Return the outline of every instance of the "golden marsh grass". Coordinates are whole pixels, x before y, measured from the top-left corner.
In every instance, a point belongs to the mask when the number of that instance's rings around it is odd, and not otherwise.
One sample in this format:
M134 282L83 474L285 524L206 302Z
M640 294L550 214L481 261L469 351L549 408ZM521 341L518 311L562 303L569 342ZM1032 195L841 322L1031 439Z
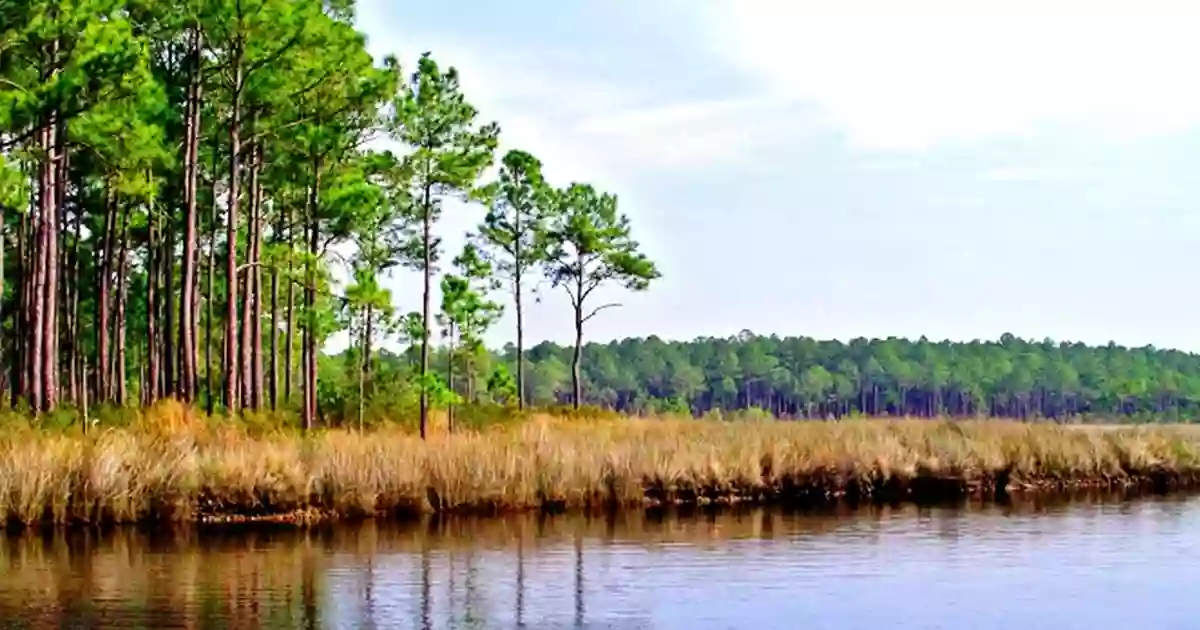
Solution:
M1200 433L1185 427L1098 429L997 421L955 422L922 420L817 422L720 422L670 418L646 419L569 420L544 416L491 430L450 435L435 433L427 443L402 430L290 432L256 432L197 420L177 409L162 421L148 420L131 427L95 430L86 436L30 429L0 434L0 514L8 524L223 520L246 518L350 518L428 513L725 502L821 502L843 497L893 500L991 496L994 492L1150 485L1158 489L1195 484L1200 478Z

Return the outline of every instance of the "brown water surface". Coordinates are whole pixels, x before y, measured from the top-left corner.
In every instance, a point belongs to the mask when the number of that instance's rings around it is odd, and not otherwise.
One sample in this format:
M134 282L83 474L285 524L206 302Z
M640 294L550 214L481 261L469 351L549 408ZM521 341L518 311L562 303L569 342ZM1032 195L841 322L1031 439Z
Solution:
M881 507L815 515L764 510L656 518L641 512L593 518L517 516L502 519L429 521L416 526L366 525L305 532L287 528L200 530L154 535L134 530L8 536L0 545L0 628L820 628L1131 629L1194 627L1200 617L1200 500L1179 497L1144 500L963 508Z

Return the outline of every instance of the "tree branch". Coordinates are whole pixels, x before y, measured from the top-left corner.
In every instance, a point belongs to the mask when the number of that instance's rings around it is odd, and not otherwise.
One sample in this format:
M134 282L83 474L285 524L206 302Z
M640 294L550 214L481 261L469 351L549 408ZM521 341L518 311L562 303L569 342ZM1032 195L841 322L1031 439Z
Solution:
M245 271L251 267L267 267L268 265L261 261L251 262L245 263L237 267L235 271L236 274L240 274Z
M291 38L272 53L247 67L243 76L245 78L254 72L279 59L282 55L299 41L304 30L302 29L295 32Z
M584 284L586 287L582 294L582 299L585 299L591 295L593 291L597 289L602 284L601 280L590 276Z
M592 310L590 314L582 318L581 322L584 323L590 320L600 312L605 309L610 308L614 308L622 306L621 304L617 303L609 303L600 306Z
M263 138L274 137L280 132L285 130L305 123L315 118L315 116L308 116L272 128L268 128L251 135L244 140L247 144L252 143Z

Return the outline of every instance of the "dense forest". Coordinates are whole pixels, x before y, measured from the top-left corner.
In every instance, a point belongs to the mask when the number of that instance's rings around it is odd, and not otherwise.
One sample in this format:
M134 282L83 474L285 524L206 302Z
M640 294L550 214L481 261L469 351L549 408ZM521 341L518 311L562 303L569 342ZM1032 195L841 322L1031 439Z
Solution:
M1007 334L996 341L961 342L895 339L856 339L848 342L756 335L747 331L734 338L703 338L688 342L666 341L654 337L584 345L583 379L587 403L637 413L668 411L702 414L710 411L755 408L781 416L822 417L858 414L1036 417L1062 419L1070 417L1192 418L1200 409L1200 355L1151 347L1091 346L1080 343L1023 340ZM538 404L568 400L570 349L544 343L529 349L529 399ZM495 358L508 364L516 360L513 347Z
M789 417L895 414L1066 418L1089 416L1188 418L1200 399L1200 357L1176 351L1019 340L964 343L857 339L848 343L753 335L675 343L654 338L584 344L587 323L611 307L595 297L604 284L644 291L661 274L640 250L616 196L582 182L549 183L536 156L504 145L501 129L469 103L454 68L440 66L431 53L412 60L373 59L354 25L354 5L349 0L200 0L182 5L146 0L101 0L0 2L0 381L6 406L38 416L147 405L170 397L217 415L272 412L295 416L301 427L416 417L423 435L430 409L477 403L512 405L590 404L631 413L694 413L748 409ZM534 286L544 281L568 297L575 341L567 348L544 342L527 348L523 313ZM439 226L443 211L480 215L461 252L445 252ZM497 352L483 348L482 337L506 309L513 314L515 343ZM380 280L398 273L416 273L424 282L414 295L393 295ZM352 347L336 356L324 352L327 339L348 332Z
M326 416L319 384L324 343L334 332L349 330L359 361L354 371L360 414L377 387L378 344L394 335L418 348L410 368L389 376L416 394L422 436L430 408L480 396L447 389L458 373L472 376L482 333L511 301L522 341L522 297L534 273L569 295L576 336L581 344L586 323L600 312L592 292L608 282L641 291L660 274L638 247L615 196L578 181L556 187L544 180L539 160L515 148L500 153L500 127L482 117L461 91L457 70L440 66L430 53L413 60L373 59L355 26L352 0L201 0L181 4L149 0L0 1L0 203L3 251L0 349L7 365L0 377L12 406L41 414L88 407L146 405L167 397L204 407L210 414L272 409L296 411L307 429ZM448 261L436 226L443 213L472 205L487 213L465 249ZM403 269L424 277L420 295L392 296L378 279ZM437 341L452 359L436 373L430 359ZM579 348L573 360L578 392ZM334 282L339 269L351 281Z

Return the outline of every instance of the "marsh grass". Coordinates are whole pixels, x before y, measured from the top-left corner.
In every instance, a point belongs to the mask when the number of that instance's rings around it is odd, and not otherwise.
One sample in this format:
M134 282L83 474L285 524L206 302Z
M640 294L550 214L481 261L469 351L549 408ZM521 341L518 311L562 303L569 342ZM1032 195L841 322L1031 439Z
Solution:
M81 432L11 425L0 434L0 515L9 525L218 520L269 518L288 520L405 516L436 512L499 512L513 510L749 502L811 503L838 500L923 500L1085 487L1145 487L1158 491L1200 483L1200 433L1181 427L1101 429L995 421L959 422L922 420L819 422L742 421L730 422L668 418L645 419L544 415L451 435L436 429L427 443L398 427L372 431L322 430L306 435L262 421L253 424L213 421L169 403L137 415L121 426Z

